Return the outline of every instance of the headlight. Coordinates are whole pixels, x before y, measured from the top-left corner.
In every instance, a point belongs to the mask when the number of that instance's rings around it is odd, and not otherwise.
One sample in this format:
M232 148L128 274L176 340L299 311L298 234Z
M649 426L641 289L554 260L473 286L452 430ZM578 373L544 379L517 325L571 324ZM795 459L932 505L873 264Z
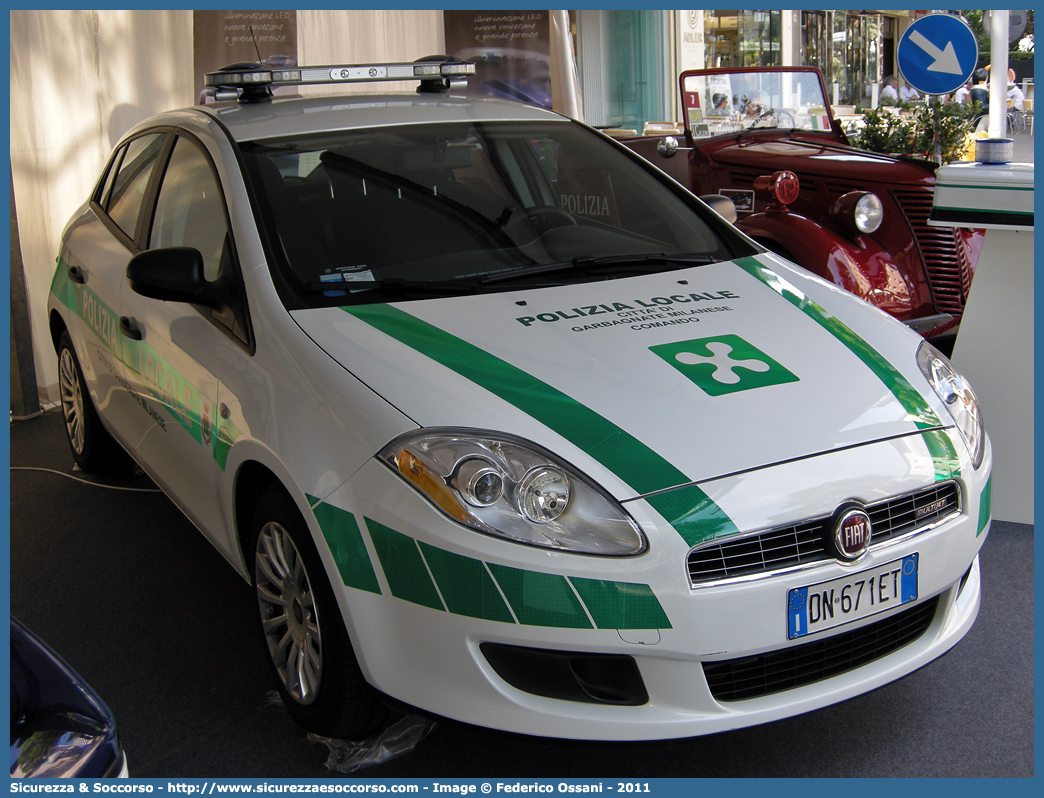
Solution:
M984 455L985 435L981 412L975 395L967 381L957 372L947 358L927 342L923 342L917 352L917 361L919 367L945 405L962 435L971 453L973 466L978 469Z
M623 556L640 554L648 548L641 530L614 499L582 475L541 448L507 435L471 430L420 430L400 437L383 448L377 456L446 515L477 531L530 545L591 554Z
M870 234L876 231L880 226L883 220L883 204L877 195L869 192L853 191L845 194L836 201L831 211L832 216L836 223L853 235Z
M874 233L880 226L883 220L883 207L881 201L877 195L870 193L866 193L861 196L855 204L853 211L853 221L858 230L866 234Z

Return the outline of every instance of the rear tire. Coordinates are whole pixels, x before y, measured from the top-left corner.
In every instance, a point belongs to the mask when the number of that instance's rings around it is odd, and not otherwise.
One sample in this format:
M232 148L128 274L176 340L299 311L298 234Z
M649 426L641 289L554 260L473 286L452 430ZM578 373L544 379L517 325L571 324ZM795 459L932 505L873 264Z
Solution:
M269 666L276 678L278 691L291 716L309 731L320 735L338 738L359 737L383 725L388 712L362 674L337 603L309 531L290 495L275 485L264 492L254 511L252 525L252 576L256 592L261 634Z
M128 469L132 465L129 457L103 426L86 386L82 371L73 347L69 334L66 330L61 336L58 345L58 366L60 399L67 438L75 462L85 473L106 474Z

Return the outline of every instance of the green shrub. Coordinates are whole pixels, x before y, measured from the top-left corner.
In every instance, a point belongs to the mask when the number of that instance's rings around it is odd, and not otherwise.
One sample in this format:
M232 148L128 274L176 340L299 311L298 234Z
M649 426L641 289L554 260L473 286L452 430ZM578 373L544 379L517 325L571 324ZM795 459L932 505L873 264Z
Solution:
M976 116L983 110L979 104L966 104L932 102L926 105L899 104L907 112L900 114L871 109L864 112L865 125L860 134L858 143L860 147L875 152L910 155L934 160L934 121L937 115L939 126L939 140L942 164L966 158L969 141L973 136Z

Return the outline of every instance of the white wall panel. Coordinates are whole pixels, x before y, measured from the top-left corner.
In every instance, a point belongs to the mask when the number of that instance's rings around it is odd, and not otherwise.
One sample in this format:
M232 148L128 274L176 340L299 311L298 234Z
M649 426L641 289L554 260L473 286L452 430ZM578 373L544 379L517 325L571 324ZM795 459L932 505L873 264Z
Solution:
M411 61L425 56L443 53L445 48L442 10L358 10L354 11L332 10L298 10L299 63L312 65L354 63L374 63L386 61ZM354 92L374 92L382 86L341 86L309 87L301 94L340 94Z
M43 395L56 398L56 365L44 313L63 226L89 193L115 142L129 126L160 110L192 103L192 32L190 11L90 11L14 10L10 12L11 36L11 89L10 152L37 372Z
M56 399L57 372L45 316L46 301L63 226L87 196L114 144L129 127L154 113L194 103L192 11L100 10L14 10L10 11L11 105L10 138L11 164L25 268L36 366L42 397ZM314 64L410 60L444 51L441 10L379 11L298 11L299 62Z

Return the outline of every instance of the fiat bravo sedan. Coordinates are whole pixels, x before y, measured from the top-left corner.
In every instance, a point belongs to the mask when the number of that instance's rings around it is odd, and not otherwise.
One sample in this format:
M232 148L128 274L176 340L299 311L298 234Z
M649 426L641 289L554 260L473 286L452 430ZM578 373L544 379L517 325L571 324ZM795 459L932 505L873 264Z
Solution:
M240 67L207 77L221 102L158 115L127 132L64 234L48 307L59 367L62 406L74 459L86 471L110 469L129 453L256 591L257 630L283 701L301 725L327 736L360 736L381 725L388 703L513 732L569 738L633 740L693 736L780 719L842 701L914 672L955 645L972 626L981 600L978 553L990 526L991 450L973 391L944 357L901 322L759 246L641 158L589 128L541 108L453 95L466 64L448 62L287 69ZM423 78L415 93L272 99L271 87L398 77Z

